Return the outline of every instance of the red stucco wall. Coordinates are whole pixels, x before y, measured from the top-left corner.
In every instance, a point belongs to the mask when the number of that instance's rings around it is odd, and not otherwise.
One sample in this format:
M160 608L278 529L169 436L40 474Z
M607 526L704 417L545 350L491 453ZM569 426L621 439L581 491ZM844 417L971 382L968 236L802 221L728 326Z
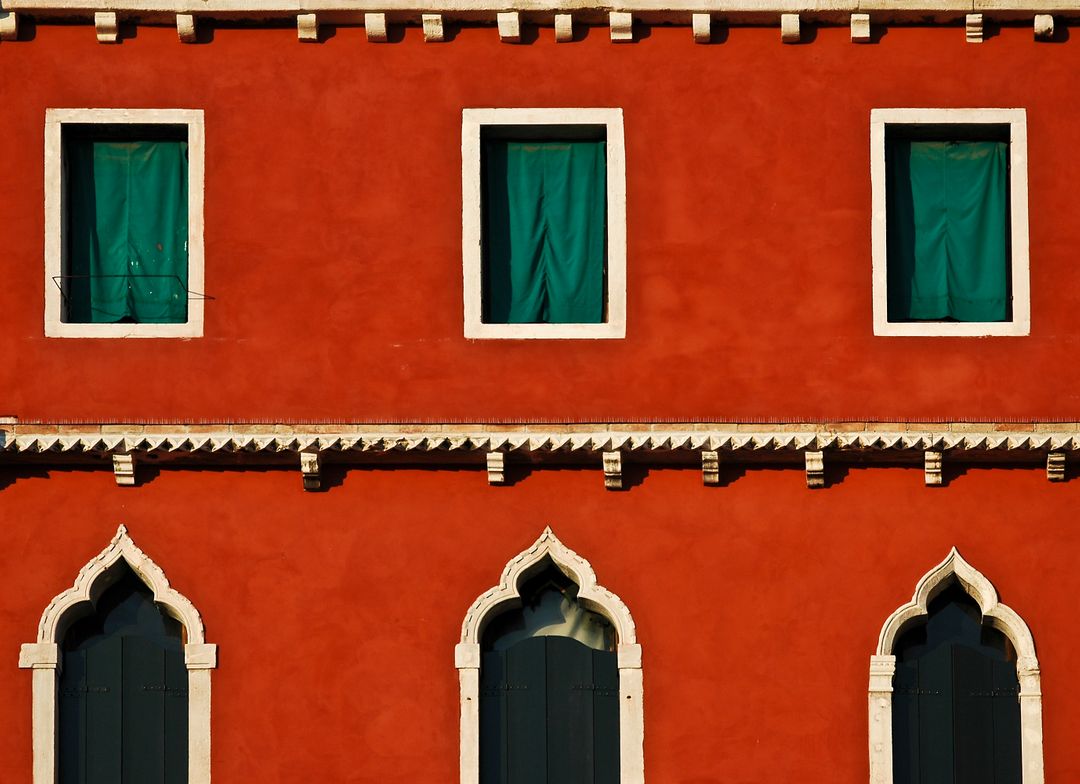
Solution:
M890 28L876 45L852 46L847 27L819 29L812 44L781 46L776 28L732 28L720 44L695 46L687 28L652 28L637 44L613 46L601 27L579 43L555 45L549 28L532 45L503 45L492 27L464 29L450 44L424 44L416 27L395 45L369 45L361 28L343 28L322 45L298 45L294 29L218 29L209 45L180 45L174 29L142 27L119 47L98 45L90 26L38 26L33 40L0 45L0 202L4 299L0 312L2 411L29 419L331 419L454 420L540 418L550 420L732 419L1080 418L1075 247L1080 241L1074 193L1080 163L1070 154L1080 118L1074 91L1080 48L1032 41L1030 25L1004 29L981 46L966 45L961 28ZM625 110L628 171L628 329L622 342L467 342L462 336L460 225L460 113L468 106L618 106ZM43 126L46 107L202 107L207 129L206 256L206 337L196 340L102 341L43 339ZM1029 121L1032 321L1031 337L987 339L874 338L871 328L869 110L881 106L1026 107Z
M699 471L654 470L628 493L605 492L597 471L537 471L510 488L488 488L482 471L352 470L329 493L302 493L295 471L163 471L139 489L117 489L109 472L4 473L0 519L0 653L0 767L5 782L30 782L30 672L15 668L19 644L33 640L42 609L111 538L119 521L203 614L209 641L220 645L220 665L213 675L213 769L216 784L287 783L453 784L457 775L457 676L452 657L464 614L477 595L496 583L503 566L550 524L566 544L591 561L601 583L619 594L634 614L644 657L647 780L653 784L755 784L783 781L866 784L868 662L884 619L909 598L918 579L956 546L1031 626L1043 671L1047 781L1066 782L1080 779L1074 739L1080 719L1075 600L1080 584L1075 562L1080 482L1049 486L1041 470L970 469L942 489L926 489L916 469L855 469L824 491L806 491L801 470L751 469L724 488L702 489Z

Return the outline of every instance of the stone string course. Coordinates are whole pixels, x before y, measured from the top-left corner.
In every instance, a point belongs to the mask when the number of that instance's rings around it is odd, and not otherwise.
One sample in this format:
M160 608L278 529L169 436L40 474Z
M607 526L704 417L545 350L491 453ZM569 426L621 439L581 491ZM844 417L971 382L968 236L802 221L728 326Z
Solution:
M852 451L1043 452L1072 452L1080 450L1080 423L882 423L842 422L822 424L736 424L732 423L532 425L353 425L331 424L307 425L120 425L16 424L0 425L0 454L82 454L147 453L173 454L342 452L373 453L519 452L527 453L716 451L721 453L754 452Z

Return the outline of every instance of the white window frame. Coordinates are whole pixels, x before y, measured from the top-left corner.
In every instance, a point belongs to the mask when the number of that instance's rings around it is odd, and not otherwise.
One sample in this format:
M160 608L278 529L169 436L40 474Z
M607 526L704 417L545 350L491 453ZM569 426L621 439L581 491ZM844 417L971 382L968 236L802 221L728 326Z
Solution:
M616 339L625 337L626 321L626 177L623 114L620 108L477 108L462 110L462 203L464 298L464 334L466 338L483 339ZM503 324L483 322L482 298L483 274L483 215L481 173L481 137L483 128L496 126L536 126L540 131L563 126L604 126L606 130L607 212L606 321L596 324Z
M60 648L64 634L72 621L86 605L95 603L109 582L108 574L123 560L152 591L155 603L166 613L181 623L185 631L184 657L188 675L188 784L210 784L211 744L211 672L217 665L217 645L206 643L202 619L192 603L171 587L163 571L131 539L122 524L109 545L81 569L73 586L55 597L44 610L39 624L36 642L21 645L18 667L32 670L32 704L33 784L57 784L59 752L57 688L62 662Z
M179 338L202 337L204 306L202 295L204 288L204 116L202 110L172 109L54 109L46 109L45 139L45 336L50 337L73 338ZM59 282L65 268L67 211L63 151L63 127L68 124L169 125L187 126L188 160L188 290L198 294L188 299L187 322L172 324L99 324L62 322L62 290Z
M459 672L460 702L460 784L480 784L480 757L479 690L482 634L488 622L503 612L521 605L520 586L549 559L579 586L577 597L582 606L607 618L615 628L619 679L620 784L644 784L643 734L644 730L642 652L636 638L636 628L628 608L615 594L597 584L595 574L589 562L565 546L548 526L534 544L508 562L497 585L481 594L469 609L462 624L461 639L455 650L455 665Z
M1019 108L878 108L871 111L870 134L872 205L873 316L875 336L1024 336L1030 333L1028 182L1026 109ZM921 125L1005 125L1009 127L1011 267L1012 320L1005 322L889 322L887 303L886 176L885 144L887 128L893 125Z
M1000 631L1009 639L1017 654L1017 671L1019 687L1022 784L1044 784L1041 675L1032 635L1027 625L1015 611L998 601L997 593L990 581L964 559L954 547L946 558L919 580L911 601L892 613L882 627L876 653L870 657L869 714L870 784L893 784L892 692L896 665L895 647L898 639L910 624L928 615L929 602L954 581L978 604L985 623Z

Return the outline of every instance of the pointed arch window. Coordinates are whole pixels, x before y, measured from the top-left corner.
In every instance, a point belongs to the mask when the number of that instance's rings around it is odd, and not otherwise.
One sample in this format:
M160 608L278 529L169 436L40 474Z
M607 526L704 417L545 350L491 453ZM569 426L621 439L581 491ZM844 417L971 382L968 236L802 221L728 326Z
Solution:
M869 708L871 784L1043 784L1040 676L1031 633L1017 614L999 601L992 585L953 549L948 558L920 580L912 601L892 614L882 629L877 654L871 657Z
M140 784L151 781L167 784L210 784L210 670L216 666L216 646L205 643L201 617L188 600L171 588L161 569L136 547L122 525L109 546L81 570L74 586L55 598L42 615L37 642L23 645L19 665L33 670L33 698L34 784Z
M643 780L642 734L643 730L641 656L631 615L619 598L597 584L589 563L566 548L548 528L536 543L508 564L499 585L480 596L467 614L456 653L461 689L461 784L550 784L585 781L597 784L640 784Z

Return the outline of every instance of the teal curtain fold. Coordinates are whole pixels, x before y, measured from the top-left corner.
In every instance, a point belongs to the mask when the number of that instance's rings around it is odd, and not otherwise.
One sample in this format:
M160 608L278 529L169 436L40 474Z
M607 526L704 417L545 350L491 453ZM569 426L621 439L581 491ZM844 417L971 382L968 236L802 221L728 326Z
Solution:
M67 298L67 321L77 323L184 323L187 318L188 258L188 175L187 142L177 141L106 141L74 139L67 142L68 272L64 287Z
M486 140L484 146L485 192L485 255L484 288L485 321L491 323L599 323L603 321L606 242L606 144L602 141L528 141Z
M1008 145L1004 142L961 142L891 139L887 148L887 174L888 312L890 321L951 319L964 322L994 322L1008 319L1010 300L1009 290Z

